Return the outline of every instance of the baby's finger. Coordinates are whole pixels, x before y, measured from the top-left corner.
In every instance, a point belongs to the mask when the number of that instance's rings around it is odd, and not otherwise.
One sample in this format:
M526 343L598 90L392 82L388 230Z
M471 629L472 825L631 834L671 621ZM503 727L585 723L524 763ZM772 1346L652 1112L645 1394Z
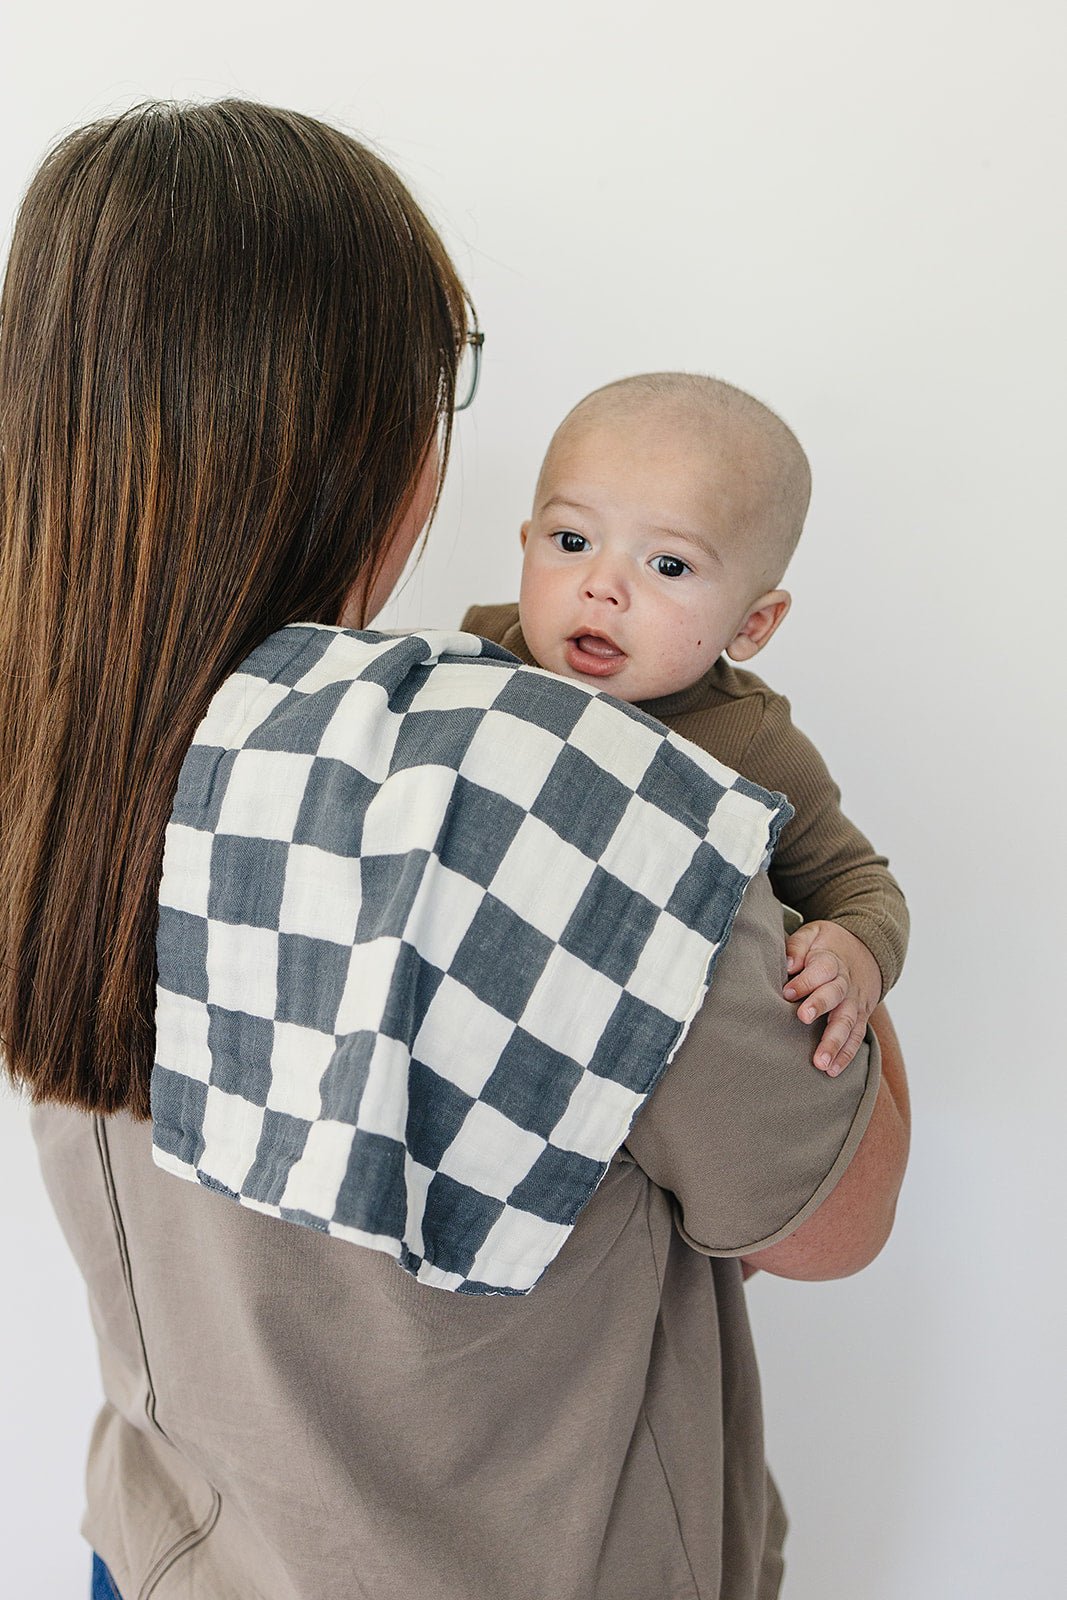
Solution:
M861 1016L854 1029L844 1049L839 1052L837 1063L832 1067L831 1072L835 1076L849 1065L855 1057L866 1036L867 1026Z
M845 998L848 991L847 980L842 976L820 986L810 994L799 1008L797 1014L800 1021L805 1024L811 1023L821 1016L830 1014Z
M796 973L790 978L783 991L786 998L790 1000L801 999L823 986L838 979L841 975L841 963L835 955L826 951L817 951L806 963L802 971ZM836 998L843 998L843 993ZM811 1020L806 1017L802 1020Z
M786 959L787 971L792 974L804 966L808 953L818 934L818 928L812 924L804 924L786 939Z
M835 1077L845 1070L854 1058L865 1036L866 1028L864 1020L859 1017L852 1025L843 1043L836 1049L836 1054L831 1054L838 1033L835 1027L833 1039L830 1037L832 1024L828 1025L814 1059L816 1066L827 1072L828 1076ZM843 1007L838 1009L844 1011Z
M846 1048L856 1026L856 1006L847 1004L833 1006L813 1057L814 1064L823 1072L829 1072L831 1078L848 1065L848 1061L838 1061L841 1053Z

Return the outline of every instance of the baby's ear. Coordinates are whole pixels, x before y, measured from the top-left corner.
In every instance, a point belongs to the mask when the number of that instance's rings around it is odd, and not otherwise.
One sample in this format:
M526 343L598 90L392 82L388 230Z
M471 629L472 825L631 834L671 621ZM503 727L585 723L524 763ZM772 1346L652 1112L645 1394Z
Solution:
M520 546L525 549L531 521L527 520L521 525L520 532Z
M726 652L731 659L739 662L751 659L763 648L783 621L791 605L791 597L788 592L778 589L759 596L750 610L740 628L726 648Z

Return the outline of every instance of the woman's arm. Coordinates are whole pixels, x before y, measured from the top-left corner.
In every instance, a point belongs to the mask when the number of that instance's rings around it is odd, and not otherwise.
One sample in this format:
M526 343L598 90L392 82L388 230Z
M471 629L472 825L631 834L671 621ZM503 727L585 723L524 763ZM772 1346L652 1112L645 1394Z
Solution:
M884 1005L877 1007L870 1024L880 1044L882 1077L872 1116L849 1167L825 1201L789 1237L745 1259L747 1265L787 1278L815 1280L847 1276L867 1265L879 1253L891 1231L897 1199L906 1166L910 1132L910 1107L905 1070L897 1035Z
M812 1034L781 995L785 962L779 907L763 875L749 886L713 977L710 992L685 1041L634 1124L626 1145L651 1179L675 1197L678 1230L693 1248L712 1256L737 1256L781 1275L810 1278L847 1276L875 1257L888 1235L907 1154L907 1098L899 1049L885 1013L879 1013L879 1035L886 1043L885 1081L880 1077L878 1040L870 1033L849 1069L833 1080L811 1066Z

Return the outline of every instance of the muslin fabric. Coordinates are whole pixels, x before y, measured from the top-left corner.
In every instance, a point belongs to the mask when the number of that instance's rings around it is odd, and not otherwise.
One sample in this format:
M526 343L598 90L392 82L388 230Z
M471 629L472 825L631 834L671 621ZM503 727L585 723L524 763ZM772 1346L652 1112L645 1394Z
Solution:
M744 890L765 863L791 808L630 706L519 663L506 650L468 634L426 632L399 636L298 624L270 636L218 690L185 758L168 830L159 900L156 1058L151 1089L156 1164L256 1209L389 1254L422 1282L462 1293L528 1293L557 1254L699 1009Z

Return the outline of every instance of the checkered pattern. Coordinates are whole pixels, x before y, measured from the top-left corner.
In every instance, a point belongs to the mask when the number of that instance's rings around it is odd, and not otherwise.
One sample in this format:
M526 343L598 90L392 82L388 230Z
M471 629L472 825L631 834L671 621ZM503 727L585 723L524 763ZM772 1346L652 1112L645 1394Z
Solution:
M152 1090L156 1163L256 1209L389 1253L423 1282L468 1293L527 1292L556 1255L698 1009L745 886L765 861L790 808L627 705L517 663L506 651L466 634L387 635L295 624L268 639L217 692L186 756L167 833L158 928L157 1048Z

